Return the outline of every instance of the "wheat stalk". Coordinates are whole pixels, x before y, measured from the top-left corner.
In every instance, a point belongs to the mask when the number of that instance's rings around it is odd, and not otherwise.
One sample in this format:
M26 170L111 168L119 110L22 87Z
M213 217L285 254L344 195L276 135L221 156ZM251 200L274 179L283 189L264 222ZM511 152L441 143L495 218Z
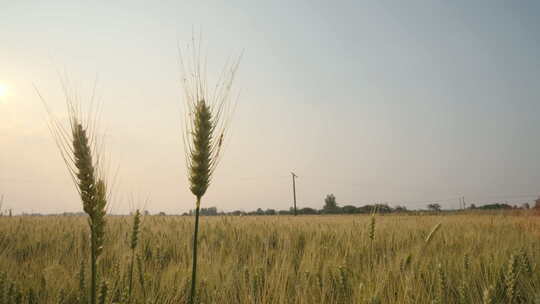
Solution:
M448 288L446 275L442 267L441 263L439 263L437 267L438 278L439 292L437 296L437 302L440 303L446 303L446 300L447 286Z
M185 61L180 48L180 61L183 83L185 107L184 136L184 145L190 190L196 199L195 222L193 244L193 262L192 267L191 290L189 298L190 304L195 301L196 290L197 244L199 221L199 213L201 200L210 185L213 173L220 159L222 148L227 135L228 127L233 108L230 101L231 87L237 70L240 57L231 64L227 64L214 89L210 92L207 87L206 70L206 63L202 64L201 55L201 43L194 40L187 50L193 55L189 64Z
M141 215L139 209L137 209L134 215L133 220L133 226L132 231L130 248L132 252L130 267L129 274L129 279L128 293L129 299L131 299L133 282L134 261L135 257L135 250L137 246L140 222L140 217Z
M107 202L109 197L108 189L103 168L102 158L100 153L103 148L98 142L96 129L99 119L99 106L94 105L94 92L91 97L89 111L84 115L78 97L70 88L66 79L62 79L62 83L64 91L69 121L69 125L67 128L55 117L42 96L36 88L36 90L44 105L49 117L49 128L71 177L81 198L84 212L88 215L88 222L90 230L91 280L90 285L90 304L97 304L97 265L99 256L102 252L106 221L105 219Z
M143 293L143 297L144 303L146 300L146 291L144 273L143 262L141 256L137 254L136 259L139 277L139 283L141 287L141 289Z
M81 263L80 267L79 276L79 291L80 295L79 296L79 302L83 303L87 303L87 297L85 283L85 268L84 259Z
M368 234L369 238L371 242L372 243L373 243L375 236L375 223L376 225L375 213L373 213L370 219Z
M505 275L506 294L507 298L509 304L514 303L515 299L516 299L518 278L519 274L519 256L515 254L512 254L509 261L507 271Z
M98 303L101 304L106 304L107 295L108 291L108 287L106 282L104 281L103 281L101 286L99 296Z
M433 227L433 228L426 238L425 241L425 246L428 246L431 241L432 240L434 236L440 228L441 227L441 223L438 223L437 225Z
M483 304L492 304L493 302L494 286L491 285L484 289L483 296Z

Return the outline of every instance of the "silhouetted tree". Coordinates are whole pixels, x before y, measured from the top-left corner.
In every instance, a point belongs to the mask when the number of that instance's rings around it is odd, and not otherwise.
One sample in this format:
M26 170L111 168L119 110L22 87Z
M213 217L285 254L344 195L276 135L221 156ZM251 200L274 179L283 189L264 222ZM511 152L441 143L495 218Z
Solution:
M266 216L267 215L275 215L276 213L277 212L273 209L268 209L264 212Z
M325 203L323 207L323 212L326 213L336 213L339 211L339 207L337 205L335 196L332 194L328 194L325 199L324 201Z
M390 213L392 212L392 208L386 204L377 204L375 205L374 205L372 210L370 211L372 212L376 211L378 213Z
M408 211L406 207L404 206L398 206L400 205L396 206L394 209L394 212L406 212Z
M352 214L359 213L359 211L357 207L352 205L346 205L341 208L341 211L346 214Z
M245 213L245 212L238 210L234 210L236 211L231 212L231 214L237 216L244 215Z
M479 209L488 210L507 209L512 209L516 206L512 207L511 205L504 203L502 204L496 203L492 204L488 204L477 207Z
M207 208L200 208L199 213L200 216L216 216L218 215L218 211L216 207L211 207ZM189 215L195 215L195 209L193 209L189 211Z
M315 209L307 207L306 207L304 208L303 208L299 210L298 209L299 214L318 214L318 211Z
M427 207L429 210L438 212L441 211L441 205L437 203L431 203L433 204L429 204Z

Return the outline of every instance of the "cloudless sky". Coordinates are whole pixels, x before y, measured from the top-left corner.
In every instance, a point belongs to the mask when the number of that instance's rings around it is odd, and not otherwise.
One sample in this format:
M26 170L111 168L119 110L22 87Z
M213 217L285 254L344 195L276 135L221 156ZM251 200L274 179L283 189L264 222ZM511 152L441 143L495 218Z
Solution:
M99 95L104 104L101 127L112 165L119 168L111 211L118 213L145 206L152 212L180 213L194 207L194 199L188 189L180 130L182 97L178 61L177 43L188 43L194 30L201 33L207 49L210 81L229 57L245 51L235 83L240 96L227 149L203 204L225 210L288 209L292 203L291 170L298 174L297 189L299 207L322 207L325 194L334 193L339 204L387 203L422 209L428 202L439 201L445 209L459 206L456 197L465 196L468 202L527 202L540 193L540 3L535 1L124 1L0 1L0 85L7 87L7 94L0 98L0 193L5 195L5 206L19 212L49 212L77 211L83 209L48 129L46 112L32 85L37 87L58 117L66 117L58 71L66 71L82 97L89 97L97 77Z

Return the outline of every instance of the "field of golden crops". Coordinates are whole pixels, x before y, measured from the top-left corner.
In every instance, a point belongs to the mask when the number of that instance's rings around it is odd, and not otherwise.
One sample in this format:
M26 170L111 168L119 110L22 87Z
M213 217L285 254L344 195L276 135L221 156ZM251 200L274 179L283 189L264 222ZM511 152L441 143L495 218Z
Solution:
M198 303L540 303L540 220L536 216L479 213L463 215L314 216L202 217L199 236ZM79 303L87 297L89 265L87 217L50 216L28 217L0 217L0 303ZM99 288L100 293L107 289L101 303L185 303L189 295L193 230L193 217L167 216L142 216L137 248L131 251L133 216L108 216L103 251L97 267L99 280L107 283ZM133 272L130 271L132 252L134 256Z

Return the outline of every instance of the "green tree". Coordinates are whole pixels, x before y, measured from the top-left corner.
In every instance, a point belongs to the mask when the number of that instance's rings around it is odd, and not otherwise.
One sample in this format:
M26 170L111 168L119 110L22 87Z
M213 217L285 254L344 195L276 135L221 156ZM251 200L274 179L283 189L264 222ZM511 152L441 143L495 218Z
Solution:
M339 212L339 207L337 205L335 196L332 194L328 194L325 199L324 201L323 212L326 213L336 213L338 210Z

